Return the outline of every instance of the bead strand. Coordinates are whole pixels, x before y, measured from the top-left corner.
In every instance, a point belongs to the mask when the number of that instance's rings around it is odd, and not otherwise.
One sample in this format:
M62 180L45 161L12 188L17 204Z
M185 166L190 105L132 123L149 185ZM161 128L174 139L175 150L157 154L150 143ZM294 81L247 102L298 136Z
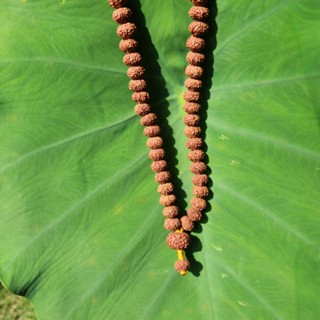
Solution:
M202 88L202 83L201 79L203 74L203 69L202 65L205 60L205 56L203 53L206 43L204 37L210 28L206 21L209 16L209 10L206 6L208 0L191 0L193 5L189 11L189 15L194 21L190 23L189 28L191 35L186 41L186 45L190 51L187 54L186 59L189 64L185 69L185 73L188 77L185 82L186 90L183 95L185 102L183 108L186 113L184 120L185 127L184 132L187 138L186 145L189 150L188 158L192 163L189 170L194 174L192 180L193 184L193 188L192 192L194 196L190 201L191 207L187 210L187 214L181 217L181 225L183 230L191 232L194 227L194 223L201 220L203 211L207 205L205 198L209 195L209 190L206 186L208 182L208 177L206 173L207 167L204 161L206 155L203 149L204 142L201 136L200 120L199 112L201 107L199 102L200 98L200 92ZM178 259L175 264L175 269L181 273L184 272L189 268L189 264L185 257L178 252Z
M202 86L201 78L203 74L202 65L205 59L203 52L206 44L204 38L210 26L205 22L209 16L209 10L206 6L208 0L190 0L194 4L189 11L189 15L194 21L190 23L189 28L191 35L187 40L186 45L189 49L186 59L189 64L184 70L188 77L185 83L186 90L183 97L186 102L183 107L186 114L183 120L186 126L184 132L187 137L186 145L189 150L188 157L191 162L190 170L194 175L192 179L194 196L190 201L191 207L187 210L187 214L179 218L179 209L176 203L176 197L173 183L171 182L172 176L168 168L161 131L156 114L152 112L152 108L150 104L150 96L145 78L146 71L143 65L141 56L137 49L139 44L135 38L137 27L132 20L132 11L126 6L129 0L109 0L109 4L116 9L112 15L113 20L118 23L117 33L121 40L119 44L120 50L124 52L123 63L128 66L127 74L130 79L129 88L132 92L132 100L137 103L134 109L135 113L140 116L140 122L144 129L144 135L148 137L146 144L149 149L149 157L152 161L151 168L155 173L155 180L158 184L157 190L160 194L159 202L164 207L162 212L165 218L164 227L171 232L167 237L167 243L170 248L177 250L178 259L175 263L175 269L184 276L191 265L185 256L184 251L190 244L190 235L184 231L190 232L194 229L194 222L200 221L202 217L202 212L206 207L207 203L205 199L209 192L207 187L208 179L206 173L207 167L204 161L205 155L203 148L204 142L201 136L200 119L199 113L200 109L200 93Z
M135 113L141 117L140 122L144 127L144 135L148 137L146 144L149 149L149 157L152 161L151 168L155 173L155 179L159 184L157 190L160 194L159 202L163 207L163 214L165 217L164 227L168 230L173 232L169 233L167 237L167 243L169 247L178 251L180 256L184 258L184 251L188 246L190 242L190 236L181 229L181 222L179 218L179 208L175 205L176 199L174 192L174 187L171 181L171 174L168 170L167 162L165 159L165 151L163 147L163 140L160 135L161 131L158 123L156 114L152 112L151 106L149 103L150 96L147 90L147 81L144 79L146 71L142 64L142 58L140 54L137 50L138 46L138 42L134 37L137 31L137 27L132 21L132 12L126 5L128 1L114 0L109 0L109 4L116 9L113 13L112 17L114 21L120 24L117 29L117 33L121 40L119 44L119 49L125 53L123 60L124 64L128 66L127 74L130 79L129 84L129 89L133 91L132 100L137 103L134 109ZM185 265L190 263L188 261L183 263ZM185 271L180 274L185 274Z
M194 20L189 25L189 30L191 34L186 43L186 45L189 49L186 59L189 64L184 71L188 77L185 83L186 90L184 94L185 103L184 108L186 115L183 120L186 126L184 132L187 137L186 147L191 150L188 154L188 158L192 163L189 170L195 175L192 180L193 184L193 190L192 192L195 197L190 200L191 208L187 210L187 215L188 219L184 217L182 227L186 224L190 230L186 229L185 230L191 231L193 227L191 222L200 221L202 216L202 211L206 208L207 204L205 199L209 194L209 189L207 188L208 178L206 174L207 167L204 161L205 155L203 148L204 142L201 136L200 119L198 113L200 110L200 91L202 87L202 83L201 78L203 74L203 70L202 66L205 60L205 56L203 52L205 48L205 37L209 30L209 24L206 22L209 17L209 10L207 6L207 0L191 0L193 5L189 11L189 16Z

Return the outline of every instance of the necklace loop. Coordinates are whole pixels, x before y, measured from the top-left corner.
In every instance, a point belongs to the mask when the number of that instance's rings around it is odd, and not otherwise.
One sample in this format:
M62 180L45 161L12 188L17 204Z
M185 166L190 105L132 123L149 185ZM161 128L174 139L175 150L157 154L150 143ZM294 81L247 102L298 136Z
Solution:
M128 0L109 0L109 4L115 9L112 15L113 20L118 23L117 33L121 40L118 47L125 53L123 61L128 67L127 75L130 79L129 88L132 92L132 98L137 104L134 108L135 113L141 117L140 122L144 129L144 133L148 138L146 145L150 149L149 157L152 161L151 168L155 173L155 179L159 184L157 190L160 194L159 202L163 207L163 214L165 218L164 227L171 232L167 235L167 243L169 247L177 251L178 260L174 263L175 269L182 275L186 275L191 265L185 255L185 251L190 244L191 240L189 233L193 230L195 223L200 221L202 217L202 212L208 207L205 199L209 196L207 166L204 160L206 155L203 149L204 143L201 133L199 112L201 108L200 104L203 70L202 66L205 60L204 52L206 45L205 36L208 32L209 28L207 21L210 15L206 0L191 0L193 5L189 11L189 15L194 21L190 23L188 29L191 34L186 41L186 46L190 50L185 58L188 63L185 69L185 73L188 77L185 82L186 89L183 95L185 102L183 108L186 113L183 119L185 126L184 132L187 138L186 147L190 150L187 158L191 161L190 170L194 175L192 179L193 187L192 192L194 196L190 201L190 207L184 215L179 211L173 183L171 182L172 176L168 168L165 151L163 147L163 140L157 116L152 110L145 74L142 58L138 50L138 42L135 38L138 28L132 19L132 10L127 6Z

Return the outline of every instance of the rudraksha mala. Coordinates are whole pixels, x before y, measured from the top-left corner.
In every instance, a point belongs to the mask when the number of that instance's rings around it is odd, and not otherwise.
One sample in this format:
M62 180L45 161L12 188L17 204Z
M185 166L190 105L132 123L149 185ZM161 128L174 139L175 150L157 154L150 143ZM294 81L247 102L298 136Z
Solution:
M186 274L190 264L184 253L190 243L190 237L189 233L194 229L194 223L202 220L202 212L206 209L207 203L206 199L209 195L207 169L204 159L206 155L203 149L204 142L201 136L200 117L200 93L202 86L203 65L205 58L204 51L206 43L205 36L210 28L207 22L209 15L209 9L207 5L208 0L191 0L193 5L189 11L189 16L193 19L188 28L191 34L185 43L189 50L185 60L189 63L185 69L185 73L188 77L185 82L186 89L183 95L185 102L183 108L186 113L183 120L185 125L184 132L187 138L186 146L189 150L188 157L191 162L190 170L194 175L192 179L194 196L190 201L190 207L185 214L181 213L176 203L176 197L171 174L169 170L158 120L156 114L152 112L152 107L150 103L150 96L145 78L145 70L135 37L138 31L138 27L133 20L131 9L127 6L131 0L108 0L110 5L115 9L112 15L113 20L118 23L117 33L121 40L119 44L120 50L124 52L123 62L128 66L127 74L130 79L128 88L133 91L132 98L137 104L134 108L135 113L141 117L140 122L144 127L144 135L148 137L146 144L150 150L149 157L152 161L151 168L155 173L155 179L159 184L157 190L160 194L160 203L163 207L163 214L165 218L164 227L170 231L167 237L167 243L169 247L177 251L178 259L175 263L175 269L182 275Z

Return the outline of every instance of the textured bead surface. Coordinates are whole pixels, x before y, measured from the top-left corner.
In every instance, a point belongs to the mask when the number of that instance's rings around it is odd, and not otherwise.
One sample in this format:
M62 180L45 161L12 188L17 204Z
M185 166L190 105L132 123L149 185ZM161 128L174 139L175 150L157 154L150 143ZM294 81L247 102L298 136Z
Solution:
M189 245L191 241L190 237L187 233L171 232L173 233L169 233L167 237L167 243L170 248L177 250L182 250L186 249Z
M171 175L169 171L161 171L163 172L159 172L155 174L155 179L158 183L162 183L161 184L170 182L171 178Z
M202 138L188 138L186 142L186 146L191 150L193 150L200 149L203 144L203 142Z
M158 173L165 170L167 167L167 162L165 160L161 160L159 161L153 161L151 165L151 170Z
M206 6L206 5L208 1L209 0L191 0L191 2L192 2L194 6Z
M130 90L139 92L140 91L145 91L145 90L147 86L147 84L145 80L144 79L140 79L138 80L130 80L129 83L129 88Z
M132 39L122 39L119 44L119 46L120 50L126 53L128 53L135 52L138 46L138 42L136 40Z
M180 219L176 218L166 218L164 223L164 227L168 230L173 231L179 229L181 227L181 223Z
M184 111L191 114L199 112L201 107L199 103L187 102L186 102L183 107Z
M191 78L196 79L200 79L202 77L203 73L203 68L198 66L196 66L188 65L185 69L185 74Z
M174 268L179 272L187 271L190 267L190 262L186 259L182 259L184 260L177 260L174 265Z
M182 218L181 216L181 220L180 218L182 228L186 231L192 231L194 227L194 222L187 216L183 216Z
M145 115L144 115L140 120L141 125L146 126L150 126L156 123L157 119L156 115L153 113L149 113Z
M132 13L130 9L126 7L121 7L123 8L119 8L113 12L112 17L112 19L116 22L120 24L124 24L125 23L130 22L130 21L132 17Z
M142 60L142 58L140 54L135 52L133 53L128 53L124 55L123 59L123 63L127 65L128 66L136 66L140 64Z
M204 159L205 157L205 152L202 150L193 150L188 153L188 158L189 160L194 162L198 162Z
M196 163L192 163L190 167L190 171L195 174L201 174L205 172L207 168L206 164L203 162L194 162Z
M186 42L186 46L192 51L195 52L202 52L204 50L205 46L205 40L201 38L197 37L196 37L192 35L192 36L189 37Z
M201 211L205 209L207 204L206 205L206 201L203 199L199 198L195 197L197 198L192 198L190 201L191 205L193 208L198 210Z
M198 66L202 65L205 60L205 55L200 53L193 52L189 52L186 57L186 59L189 63L189 64L194 66Z
M121 24L117 29L117 35L123 39L127 39L131 38L136 34L137 30L137 28L135 24L131 23L123 23L125 24Z
M191 208L187 210L187 214L191 221L192 221L196 222L201 220L202 219L202 215L201 211L194 208Z
M202 82L201 80L188 78L185 82L185 86L188 90L192 91L196 91L200 89L202 86Z
M192 191L193 195L194 195L199 198L206 198L209 194L209 189L205 186L194 186Z
M173 184L171 183L163 183L165 184L160 184L157 189L158 192L163 195L167 195L172 193L174 188L173 189Z
M163 210L162 212L165 217L169 218L173 218L178 216L179 214L179 208L176 206L166 206Z
M200 116L195 114L188 114L186 115L185 115L183 120L185 125L190 126L194 126L192 127L199 125L200 121Z
M196 126L186 126L184 130L185 135L189 138L195 138L200 136L201 134L201 128Z
M162 147L163 145L163 139L160 137L152 137L147 140L146 145L151 149L157 149Z
M175 195L163 195L161 196L159 201L161 205L166 206L171 206L175 203L176 199Z
M127 73L128 77L135 80L140 79L145 76L145 69L141 66L134 66L129 68L128 67Z
M184 92L183 97L185 101L190 102L196 102L198 101L200 97L200 93L195 91L190 91L188 90Z
M199 6L192 6L189 11L189 15L192 19L196 20L203 21L207 20L209 16L209 9L205 7Z
M164 160L165 156L165 150L161 148L159 149L151 149L148 154L150 159L154 161L157 161Z
M149 93L145 91L142 91L138 92L134 92L132 95L132 100L136 102L141 104L146 103L149 101Z
M108 0L108 1L111 7L112 6L113 8L117 8L115 9L120 8L126 6L126 5L128 1L129 0Z
M151 125L144 128L144 135L150 137L152 137L159 136L159 135L161 131L160 127L157 125Z
M193 36L197 37L201 37L205 35L208 31L209 30L209 26L207 23L198 21L191 22L188 28L190 32L191 32Z
M150 113L151 109L151 106L149 104L145 104L146 103L142 104L137 104L134 108L134 112L138 115L143 116L149 113Z
M193 176L192 181L194 185L203 186L207 184L208 182L208 176L205 174L197 174Z

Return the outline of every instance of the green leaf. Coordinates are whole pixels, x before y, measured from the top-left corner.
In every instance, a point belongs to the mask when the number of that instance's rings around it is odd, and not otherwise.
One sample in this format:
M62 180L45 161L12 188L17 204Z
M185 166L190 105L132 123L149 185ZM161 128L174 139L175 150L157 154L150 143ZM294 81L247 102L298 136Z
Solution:
M318 21L320 16L318 0L218 1L216 45L215 51L215 18L211 16L211 31L204 78L206 99L202 114L206 119L205 136L214 195L204 221L193 235L193 244L188 254L194 265L186 277L182 277L172 268L177 254L166 247L162 216L142 128L134 112L122 53L118 48L117 25L111 20L112 10L104 1L3 0L0 4L0 220L0 279L10 290L31 300L40 319L91 319L258 319L318 319L320 312L318 301L320 283L319 182L319 40ZM183 131L183 102L186 58L190 1L144 1L133 1L139 32L140 49L149 72L148 79L154 108L159 115L176 177L182 208L190 201L192 186ZM212 66L214 55L214 77Z

